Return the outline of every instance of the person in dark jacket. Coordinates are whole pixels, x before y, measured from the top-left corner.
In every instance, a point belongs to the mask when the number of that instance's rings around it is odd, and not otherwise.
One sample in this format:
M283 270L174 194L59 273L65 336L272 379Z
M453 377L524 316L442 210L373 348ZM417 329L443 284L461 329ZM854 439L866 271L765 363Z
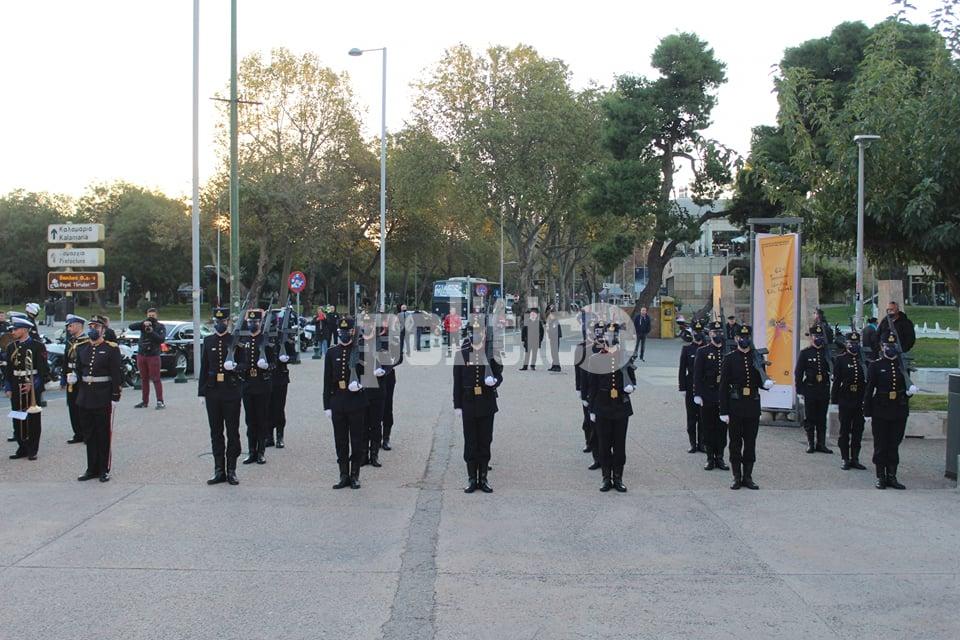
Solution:
M534 307L529 310L525 317L521 331L521 339L524 349L524 356L523 365L520 369L522 372L528 369L536 370L537 354L542 344L545 332L544 322L540 316L538 309Z
M863 411L863 402L866 385L866 377L860 343L862 338L856 331L846 335L845 350L835 361L833 381L831 389L831 403L838 405L840 429L838 443L843 460L841 466L842 470L857 469L862 470L866 468L858 461L865 421Z
M719 419L719 392L722 362L725 349L725 333L721 321L712 321L709 326L709 343L699 349L696 353L694 364L693 383L694 403L700 407L700 426L708 460L703 469L708 471L713 469L730 470L724 461L724 450L727 444L727 427Z
M336 452L340 476L333 489L351 488L360 489L359 474L364 454L364 421L367 398L362 392L363 363L356 343L356 331L353 319L343 315L339 321L337 332L338 344L329 349L324 364L323 406L325 415L333 422Z
M79 390L77 400L83 438L87 451L87 467L85 473L78 477L79 482L99 478L100 483L109 481L112 464L111 444L114 412L120 400L122 383L121 356L118 345L105 339L103 334L106 324L105 318L95 315L90 318L87 335L89 340L78 348L77 361L77 371Z
M633 322L637 341L634 350L634 356L639 357L640 361L644 361L645 351L645 343L648 336L651 331L651 320L646 307L642 307L638 315L634 317Z
M214 474L206 483L210 485L226 482L233 486L239 484L236 474L236 464L241 452L239 429L242 396L240 380L235 370L235 363L227 364L233 339L229 329L229 309L217 308L213 310L214 333L204 338L202 345L200 371L197 376L199 397L206 410L210 432L212 451L215 467Z
M879 327L879 340L882 345L886 345L888 336L893 333L896 336L902 353L908 353L913 347L916 341L915 328L913 322L901 311L897 302L891 300L887 307L887 315Z
M686 427L690 447L688 453L703 452L703 431L700 425L700 408L694 401L694 366L698 350L704 346L704 328L701 322L697 321L691 326L692 331L688 333L691 341L684 345L681 350L678 374L679 391L685 395Z
M604 332L604 324L598 323L589 329L590 333L584 332L582 341L576 345L574 357L575 387L578 400L582 406L582 430L584 434L585 442L584 453L591 453L594 461L587 469L596 470L601 468L596 430L590 418L590 413L588 397L590 373L587 368L587 361L592 355L600 350L599 344Z
M4 389L5 394L11 401L11 416L14 420L15 436L18 446L17 450L9 459L27 458L32 461L37 459L42 430L40 400L40 392L48 375L48 364L42 343L30 335L35 326L34 322L22 317L14 317L12 324L12 332L14 341L7 345L4 360L5 364Z
M272 375L277 363L277 355L264 332L265 316L263 309L248 309L243 316L244 328L243 333L237 339L234 354L231 358L231 370L235 370L242 383L242 399L248 444L248 455L242 462L246 464L265 464L265 444L269 429L269 411L272 386Z
M67 444L73 444L82 442L79 414L76 401L79 390L76 373L77 351L78 347L89 340L84 330L85 326L85 320L77 315L69 314L66 319L66 340L64 346L64 355L60 385L66 392L66 402L73 435Z
M277 357L276 365L271 376L271 387L269 411L269 423L265 447L275 446L279 449L285 448L284 434L286 425L286 409L287 393L290 382L290 373L288 364L297 355L293 331L298 324L295 312L291 307L279 310L273 317L274 328L271 338L271 345ZM283 324L285 320L288 332L285 340L283 336Z
M878 325L878 320L875 316L867 319L861 335L861 347L866 361L869 362L875 360L881 356L880 341Z
M808 444L807 453L820 452L830 454L834 453L826 445L827 414L830 397L832 369L832 361L824 328L822 324L814 324L809 330L811 345L800 351L794 372L796 393L804 398L804 423Z
M157 400L156 409L164 409L163 390L161 379L161 358L162 346L166 338L164 325L159 322L156 308L147 309L145 320L128 325L130 330L140 332L136 360L142 383L141 394L141 402L134 408L144 408L150 405L150 383L154 386Z

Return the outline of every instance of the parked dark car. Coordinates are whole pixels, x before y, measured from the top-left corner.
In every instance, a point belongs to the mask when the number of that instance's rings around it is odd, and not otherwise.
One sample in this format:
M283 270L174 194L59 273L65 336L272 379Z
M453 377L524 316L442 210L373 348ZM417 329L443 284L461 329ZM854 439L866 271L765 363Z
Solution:
M160 322L166 330L166 340L161 346L161 370L174 375L178 368L183 368L189 375L193 370L192 346L193 342L193 321L180 321L164 320ZM121 341L131 345L136 352L139 331L126 330L120 337ZM213 332L206 324L201 324L201 339Z

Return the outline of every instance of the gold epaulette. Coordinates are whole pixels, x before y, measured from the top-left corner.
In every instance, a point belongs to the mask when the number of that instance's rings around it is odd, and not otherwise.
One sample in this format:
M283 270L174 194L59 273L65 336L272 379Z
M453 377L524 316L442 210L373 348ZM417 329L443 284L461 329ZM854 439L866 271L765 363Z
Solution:
M116 348L118 347L118 343L117 342L105 341L106 344L112 347Z

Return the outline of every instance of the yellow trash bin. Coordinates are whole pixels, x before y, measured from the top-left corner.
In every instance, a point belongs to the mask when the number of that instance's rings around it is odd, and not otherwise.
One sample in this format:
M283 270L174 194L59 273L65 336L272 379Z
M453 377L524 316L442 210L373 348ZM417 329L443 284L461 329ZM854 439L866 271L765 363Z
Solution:
M676 337L676 315L675 302L673 298L668 296L661 296L660 301L660 335L661 339L672 339Z

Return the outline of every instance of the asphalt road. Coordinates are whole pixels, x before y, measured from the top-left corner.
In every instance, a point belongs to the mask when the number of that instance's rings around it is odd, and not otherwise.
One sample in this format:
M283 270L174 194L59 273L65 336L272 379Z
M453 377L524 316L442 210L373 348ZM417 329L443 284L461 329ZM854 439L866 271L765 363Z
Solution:
M329 489L337 477L331 425L319 406L321 366L308 359L293 369L288 408L287 449L267 451L267 465L240 466L240 487L204 485L212 469L206 420L193 384L165 382L167 410L134 410L139 392L125 391L114 439L113 481L105 484L75 482L84 467L83 445L69 445L64 402L53 396L43 414L44 433L38 462L0 460L0 640L83 637L135 639L440 638L955 638L960 635L957 537L960 495L942 475L944 441L907 440L902 448L901 478L909 491L875 491L872 472L839 471L839 455L805 454L800 430L762 427L755 476L761 491L729 491L730 472L702 471L703 456L688 454L674 366L680 344L651 341L633 400L624 494L599 494L599 472L588 471L570 365L559 374L506 370L493 446L492 495L461 493L465 475L460 427L453 422L449 370L436 350L416 354L398 370L394 451L382 453L383 469L363 468L360 491Z

